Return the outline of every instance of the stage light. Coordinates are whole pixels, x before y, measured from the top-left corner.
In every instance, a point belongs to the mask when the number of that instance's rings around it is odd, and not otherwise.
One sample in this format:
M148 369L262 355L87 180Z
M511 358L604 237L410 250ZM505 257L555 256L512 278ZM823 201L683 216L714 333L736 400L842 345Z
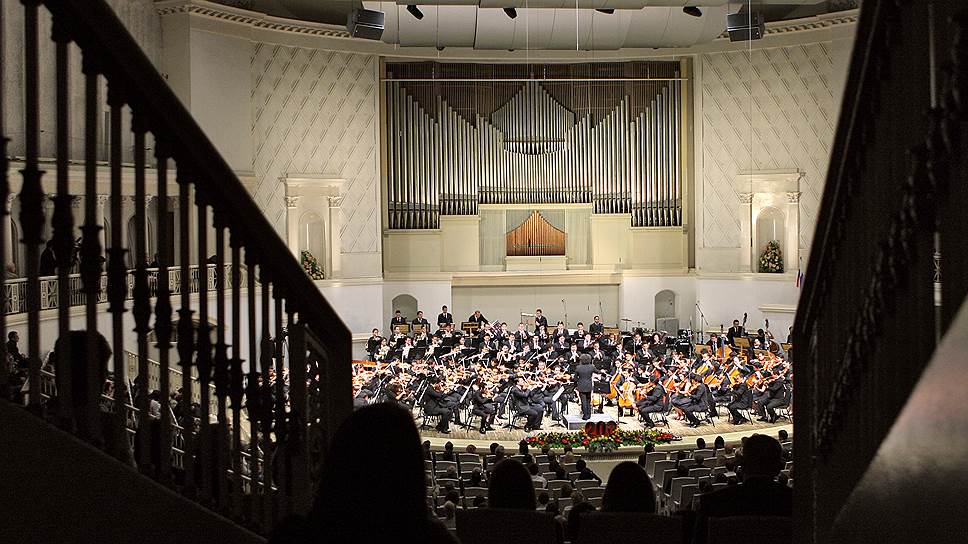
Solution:
M614 14L615 9L607 8L605 9L595 9L595 11L605 14Z
M421 20L424 16L420 9L416 5L407 5L406 9L412 16L418 20Z
M700 17L703 15L701 10L699 7L691 6L683 7L683 12L688 15L695 17Z
M511 19L515 19L517 16L516 9L512 7L505 7L507 8L503 8L503 10L507 16Z

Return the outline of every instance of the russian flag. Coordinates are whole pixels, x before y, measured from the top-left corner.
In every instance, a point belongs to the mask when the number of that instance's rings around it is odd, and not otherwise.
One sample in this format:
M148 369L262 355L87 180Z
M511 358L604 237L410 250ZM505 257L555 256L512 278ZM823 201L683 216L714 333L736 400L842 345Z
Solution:
M796 279L796 286L797 288L801 288L803 283L804 276L802 270L800 266L798 266L798 269Z

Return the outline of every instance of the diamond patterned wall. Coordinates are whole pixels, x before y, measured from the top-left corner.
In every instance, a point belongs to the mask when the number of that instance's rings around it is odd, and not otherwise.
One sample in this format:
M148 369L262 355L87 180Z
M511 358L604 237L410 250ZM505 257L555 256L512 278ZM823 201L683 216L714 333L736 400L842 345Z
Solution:
M805 172L800 189L800 247L809 246L823 189L835 127L840 91L834 89L831 43L819 43L764 49L746 51L706 54L699 57L702 64L701 97L703 170L701 178L703 198L699 208L703 218L703 247L716 248L739 247L740 226L736 212L738 200L734 187L736 175L742 171L757 170L799 169Z
M254 172L259 182L254 198L278 232L284 234L286 211L284 201L284 185L278 180L288 174L320 174L345 179L341 238L343 253L365 253L379 250L380 217L379 208L379 146L376 138L378 81L377 76L377 56L289 47L260 43L256 45L251 65L253 122Z

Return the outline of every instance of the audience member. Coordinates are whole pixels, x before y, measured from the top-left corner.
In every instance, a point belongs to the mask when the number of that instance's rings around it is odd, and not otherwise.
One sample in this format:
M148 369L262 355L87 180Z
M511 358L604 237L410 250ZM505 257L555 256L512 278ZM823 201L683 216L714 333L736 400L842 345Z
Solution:
M644 448L644 453L651 453L655 451L655 444L650 442L650 443L645 444Z
M611 512L634 512L655 513L656 509L655 495L648 474L638 464L627 461L614 466L609 476L602 501L602 511Z
M696 449L703 450L701 449L706 449L706 444L705 440L701 437L698 437L696 441Z
M486 497L482 496L478 496L474 498L473 502L473 506L476 508L480 508L486 506L487 502L487 501Z
M439 522L430 516L427 508L423 461L419 435L410 412L395 404L381 403L367 406L353 412L336 431L321 469L315 503L308 521L314 540L362 543L395 541L430 543L451 543L456 541ZM378 489L391 489L393 493L373 493ZM361 444L368 444L365 448L357 447Z
M637 462L638 466L639 466L644 469L646 468L647 458L647 453L643 453L638 456Z
M488 506L494 508L498 508L532 510L536 509L534 490L531 478L528 472L520 462L512 459L505 459L496 465L489 479L488 494Z
M694 532L694 542L699 543L705 542L708 518L748 515L781 516L792 516L792 490L784 485L775 481L783 466L781 445L777 440L767 435L754 434L746 440L743 447L742 484L719 490L704 496L696 518L696 528Z
M476 445L472 444L468 444L465 449L465 453L477 454L477 449Z
M787 430L785 429L780 429L778 432L778 436L779 440L781 443L786 441L789 440L789 435Z
M547 487L548 482L546 478L539 472L539 466L533 463L529 463L531 464L527 465L532 481L535 482L540 483L542 487Z
M425 460L432 460L431 442L429 440L425 440L422 444L423 451L423 455Z
M547 491L541 491L537 496L537 506L539 509L547 506L550 501L550 497Z
M725 449L725 441L723 437L718 435L715 439L714 444L714 448L717 450Z
M591 469L587 467L587 462L583 459L578 459L576 463L576 469L579 473L577 480L597 480L601 485L602 481L601 478L596 475Z
M444 444L444 451L439 459L444 461L453 462L457 460L456 455L454 451L454 444L449 441Z
M688 477L690 467L686 466L680 466L676 468L676 475L673 477ZM667 495L671 493L671 489L672 479L667 476L664 481L663 486L663 492Z
M573 453L573 448L570 446L565 446L563 449L563 454L561 459L561 463L570 464L575 462L575 457Z
M582 502L573 505L567 517L567 539L571 542L577 541L580 528L580 520L582 515L595 510L594 506L587 502Z
M474 468L471 473L467 485L470 487L481 487L482 483L482 472L480 468Z

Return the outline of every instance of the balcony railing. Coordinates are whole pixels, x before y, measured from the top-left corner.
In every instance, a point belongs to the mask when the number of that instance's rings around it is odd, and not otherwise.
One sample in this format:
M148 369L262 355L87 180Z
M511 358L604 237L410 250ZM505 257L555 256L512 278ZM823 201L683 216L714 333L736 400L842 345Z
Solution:
M4 311L6 315L26 313L27 309L27 278L7 279L4 285ZM58 276L43 276L39 278L40 302L40 311L59 308ZM208 292L214 293L217 287L216 265L190 265L190 280L187 284L189 294L199 293L199 271L204 269ZM70 274L68 278L69 287L68 298L70 307L78 307L86 305L86 296L81 274ZM183 286L181 269L167 269L168 292L173 295L181 294ZM159 268L146 268L147 277L148 295L152 299L158 296L159 282ZM108 302L107 292L108 274L102 274L100 280L100 289L96 295L97 304L104 304ZM126 300L133 300L137 271L131 270L127 277ZM248 289L248 280L244 265L239 276L240 288ZM228 283L232 283L233 265L227 264L222 268Z

